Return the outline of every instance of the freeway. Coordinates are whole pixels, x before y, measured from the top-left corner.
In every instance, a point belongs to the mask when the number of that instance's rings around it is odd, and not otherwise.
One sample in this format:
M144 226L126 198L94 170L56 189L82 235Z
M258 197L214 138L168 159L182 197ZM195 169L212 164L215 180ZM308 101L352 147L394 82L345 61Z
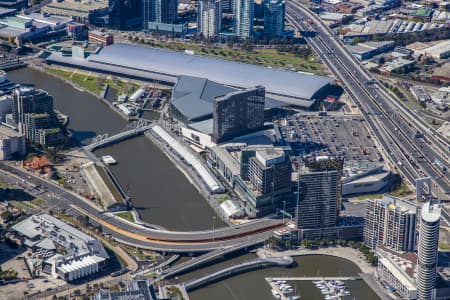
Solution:
M55 195L58 199L59 207L74 210L79 214L87 215L91 221L102 226L103 232L110 235L118 241L145 249L175 253L191 253L206 252L218 249L223 249L244 243L256 244L271 236L273 229L280 227L283 223L280 219L262 219L244 224L211 230L187 232L156 229L125 221L118 217L112 216L101 211L87 200L76 194L66 190L54 183L41 178L20 168L0 163L0 167L5 171L3 175L8 176L11 183L17 181L43 187L47 190L47 193Z
M295 1L289 1L287 5L287 18L298 30L310 33L305 38L308 43L341 82L347 93L358 106L374 135L378 140L382 149L396 167L413 186L416 178L430 176L434 183L433 191L437 197L443 197L450 192L448 171L436 167L436 159L448 170L449 169L448 144L434 132L419 122L417 118L397 103L384 89L359 63L346 49L330 30L316 15ZM417 131L423 134L423 138L416 138ZM312 24L308 24L305 20L313 20Z

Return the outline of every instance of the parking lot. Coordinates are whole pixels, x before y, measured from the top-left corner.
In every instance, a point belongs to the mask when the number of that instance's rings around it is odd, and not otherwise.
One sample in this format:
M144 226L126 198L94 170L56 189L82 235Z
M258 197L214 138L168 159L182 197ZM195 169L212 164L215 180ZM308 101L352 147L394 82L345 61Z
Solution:
M292 148L294 155L306 155L310 154L336 156L344 157L346 161L368 161L375 162L381 160L381 156L378 151L371 136L365 126L364 121L361 117L355 116L338 115L330 116L309 115L298 115L281 120L278 125L280 126L284 138L288 141Z

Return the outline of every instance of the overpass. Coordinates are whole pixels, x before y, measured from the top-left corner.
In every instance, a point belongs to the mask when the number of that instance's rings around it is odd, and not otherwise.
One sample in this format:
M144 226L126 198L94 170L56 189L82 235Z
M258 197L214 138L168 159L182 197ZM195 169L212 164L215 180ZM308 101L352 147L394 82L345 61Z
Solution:
M187 291L206 285L219 280L225 277L227 277L243 272L259 268L276 266L287 267L291 266L295 262L292 258L288 256L283 256L285 257L259 258L245 262L225 268L202 277L185 282L184 285Z
M153 127L153 125L147 125L135 128L122 132L119 133L112 136L103 138L83 147L84 150L91 152L99 148L104 147L111 144L116 143L143 133Z
M191 259L191 260L175 265L163 271L159 277L159 279L164 279L172 277L178 274L186 272L192 269L208 263L220 258L228 254L260 244L266 240L265 236L260 236L259 238L253 239L236 244L230 247L225 248L221 248Z

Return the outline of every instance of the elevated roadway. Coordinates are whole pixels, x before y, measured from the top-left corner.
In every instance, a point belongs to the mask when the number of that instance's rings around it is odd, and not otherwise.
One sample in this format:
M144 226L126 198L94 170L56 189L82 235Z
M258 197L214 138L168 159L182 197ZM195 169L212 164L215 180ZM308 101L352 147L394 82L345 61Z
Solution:
M156 229L124 221L120 218L116 217L112 217L93 205L86 199L76 194L62 188L56 184L43 179L20 168L9 166L0 162L0 167L8 174L13 177L13 181L19 180L26 181L32 185L45 187L48 193L56 194L61 203L60 207L71 208L75 210L80 214L88 216L92 222L101 225L104 233L109 234L115 239L130 245L152 250L171 253L199 253L219 249L223 249L244 243L252 244L256 244L260 243L272 235L272 231L283 224L282 220L274 219L263 219L240 225L220 228L214 230L196 231L187 232Z
M347 50L326 25L323 24L319 17L304 7L299 2L290 0L287 5L287 18L298 30L306 32L315 32L304 38L308 43L341 82L344 88L361 111L373 134L380 143L382 149L406 180L414 184L416 178L428 176L432 178L434 183L433 190L437 197L446 197L450 191L448 172L437 167L435 161L439 160L449 170L448 144L431 130L417 120L413 115L398 104L392 97L359 63ZM414 138L417 132L423 133L424 138ZM313 20L312 25L308 24L305 20Z
M276 266L287 267L291 266L294 262L292 258L287 256L286 257L259 258L249 261L248 261L222 269L199 278L193 279L183 284L187 291L206 285L226 277L228 277L238 273L244 272L258 268L269 267Z

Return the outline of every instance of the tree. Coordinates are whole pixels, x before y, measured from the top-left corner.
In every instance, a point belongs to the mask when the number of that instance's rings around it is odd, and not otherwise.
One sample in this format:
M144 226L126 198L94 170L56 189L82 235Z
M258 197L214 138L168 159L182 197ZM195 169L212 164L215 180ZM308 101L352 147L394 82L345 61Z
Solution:
M3 219L4 223L7 223L13 220L13 215L9 210L5 210L2 214L1 212L1 218Z
M289 239L285 241L285 245L286 249L291 249L292 247L292 241Z

